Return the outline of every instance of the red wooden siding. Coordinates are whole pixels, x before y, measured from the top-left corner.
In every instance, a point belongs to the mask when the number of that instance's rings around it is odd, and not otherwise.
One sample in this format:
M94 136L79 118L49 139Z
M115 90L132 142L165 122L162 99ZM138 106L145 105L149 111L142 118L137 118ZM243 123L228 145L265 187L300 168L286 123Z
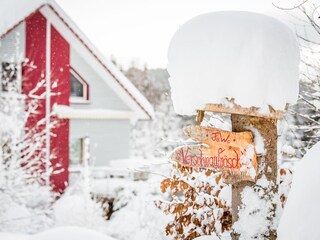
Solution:
M45 78L46 72L46 67L46 18L38 12L26 19L26 44L25 55L27 62L23 66L23 75L22 92L28 96L29 93L36 88L38 82ZM31 114L27 120L26 125L27 131L31 131L34 133L38 133L44 131L45 127L44 123L38 127L37 124L40 120L45 118L46 107L45 104L45 98L37 100L37 113ZM40 151L35 152L34 157L36 160L39 156L40 159L45 159L46 156L44 151ZM45 93L46 89L44 84L33 94L40 96ZM32 98L27 96L26 102L27 110L31 103ZM45 169L45 163L37 161L37 164L40 164L40 168L43 172ZM41 148L45 148L45 144Z
M51 30L51 84L57 87L52 87L51 108L54 104L65 105L69 105L70 91L70 48L69 44L52 25ZM62 192L65 188L68 181L69 153L69 119L55 119L59 121L57 125L52 131L53 135L51 138L51 143L50 150L53 154L52 165L53 163L54 169L60 174L53 174L51 177L51 182L53 183L55 192L56 191Z
M38 82L45 78L46 74L46 18L39 12L26 19L26 58L30 60L24 65L23 74L23 92L27 94L34 89ZM50 53L51 69L51 111L54 104L58 104L69 105L70 87L70 73L69 69L70 53L70 47L68 43L52 25L51 28L51 49ZM50 177L50 181L54 191L63 192L68 182L69 152L69 120L62 120L51 118L52 121L57 120L57 125L51 130L50 145L51 161L53 169L53 173ZM44 118L46 113L45 98L39 101L38 114L34 114L27 120L27 128L33 128L38 132L44 129L45 125L41 128L34 128L39 120ZM46 91L45 85L36 93L38 95ZM44 169L44 163L41 168ZM26 102L30 101L29 97ZM32 65L36 65L35 69Z

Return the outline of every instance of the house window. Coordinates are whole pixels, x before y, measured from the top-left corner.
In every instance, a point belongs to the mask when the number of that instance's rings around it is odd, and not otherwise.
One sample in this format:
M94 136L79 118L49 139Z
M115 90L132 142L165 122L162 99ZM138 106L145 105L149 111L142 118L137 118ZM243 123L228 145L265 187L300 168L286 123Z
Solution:
M18 74L19 74L18 69L18 64L13 62L2 62L1 65L1 91L3 92L7 92L11 91L16 92L20 92L20 84Z
M89 92L89 87L86 81L73 69L71 69L70 74L70 92L71 102L82 101L84 100L85 101L89 100L89 95L88 90Z
M72 138L70 139L69 148L69 153L70 165L75 166L79 165L83 165L85 162L85 160L89 161L89 154L90 142L89 137L85 137L83 138Z

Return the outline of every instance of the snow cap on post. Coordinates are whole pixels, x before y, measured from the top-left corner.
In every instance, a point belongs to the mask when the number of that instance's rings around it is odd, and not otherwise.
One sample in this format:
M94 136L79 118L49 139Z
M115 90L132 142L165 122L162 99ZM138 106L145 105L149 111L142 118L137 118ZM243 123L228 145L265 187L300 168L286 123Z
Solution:
M300 59L298 43L295 35L290 28L283 23L269 16L251 12L231 11L223 11L205 14L195 17L180 27L171 40L168 53L168 71L170 75L169 81L171 86L172 99L176 113L183 115L194 115L197 109L204 109L205 104L211 103L216 104L225 103L225 99L235 99L235 103L245 108L256 107L264 111L270 106L276 110L284 110L287 103L293 103L297 101L299 86L299 63Z

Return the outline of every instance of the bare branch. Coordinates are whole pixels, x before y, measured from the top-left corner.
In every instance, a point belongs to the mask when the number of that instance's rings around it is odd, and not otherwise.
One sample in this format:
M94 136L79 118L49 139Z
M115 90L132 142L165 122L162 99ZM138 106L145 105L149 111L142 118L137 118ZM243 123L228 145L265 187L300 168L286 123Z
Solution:
M300 7L307 2L309 1L307 0L305 0L299 4L292 7L287 8L278 6L273 2L272 3L273 6L281 10L285 10L288 11L296 9Z

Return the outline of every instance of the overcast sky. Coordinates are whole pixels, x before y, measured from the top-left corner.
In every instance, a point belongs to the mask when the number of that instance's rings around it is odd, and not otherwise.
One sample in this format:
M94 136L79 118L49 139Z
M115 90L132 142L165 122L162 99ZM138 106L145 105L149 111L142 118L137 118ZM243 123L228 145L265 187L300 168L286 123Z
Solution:
M133 60L142 66L146 63L150 67L154 68L159 67L166 67L167 61L167 51L170 40L177 29L185 22L197 15L213 11L226 10L241 10L258 12L268 14L283 20L284 13L272 6L272 0L75 0L56 0L59 4L103 54L107 57L114 55L119 62L126 66L130 65Z

